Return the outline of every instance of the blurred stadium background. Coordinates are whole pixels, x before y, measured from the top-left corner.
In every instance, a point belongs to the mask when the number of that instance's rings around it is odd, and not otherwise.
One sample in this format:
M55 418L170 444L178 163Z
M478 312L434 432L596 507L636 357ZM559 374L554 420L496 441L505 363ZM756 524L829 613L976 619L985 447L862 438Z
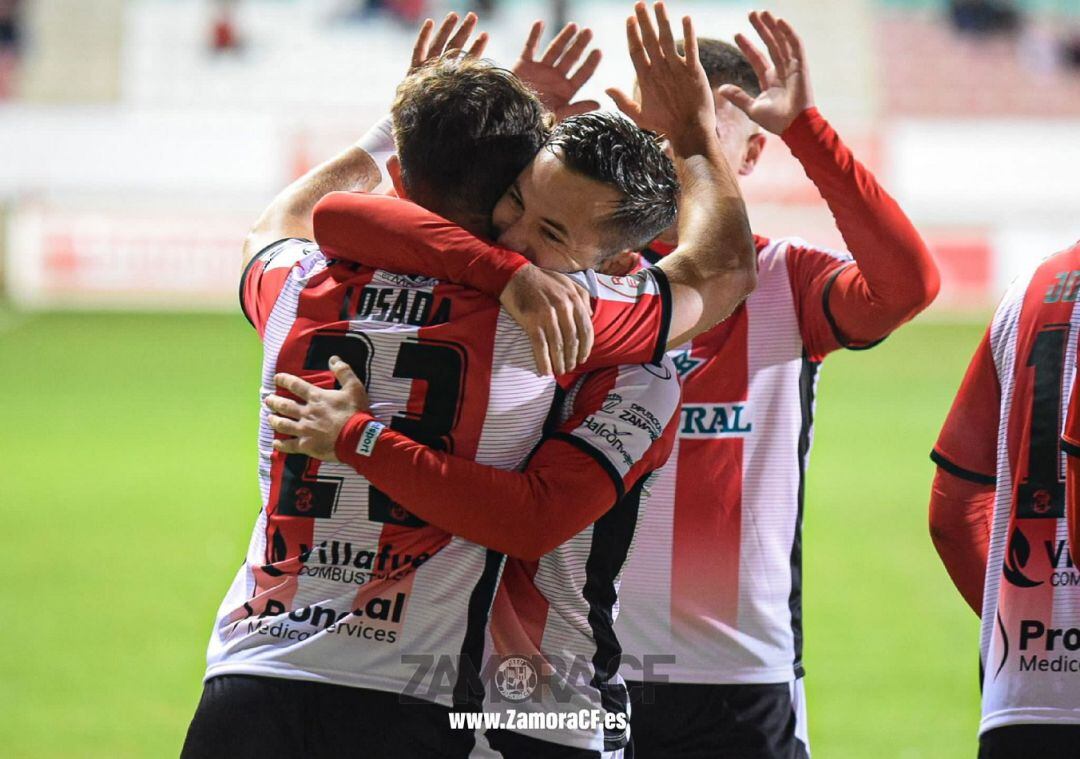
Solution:
M0 756L175 756L199 692L205 644L215 609L242 554L257 507L254 444L258 343L235 306L240 239L263 206L284 183L355 139L386 110L407 58L418 19L468 5L437 0L0 0L0 388L6 428L0 436L0 505L7 526L0 538L9 573L0 595L7 616L0 628ZM931 469L927 453L994 301L1017 271L1080 236L1080 0L777 0L764 6L789 18L806 41L819 106L915 220L936 254L945 279L942 295L930 312L867 355L835 355L824 372L806 518L806 623L812 746L817 757L972 757L978 716L976 621L949 583L926 536L925 511ZM475 5L493 38L488 55L510 66L533 18L570 19L593 28L606 57L586 96L632 80L622 32L628 0L484 1ZM745 188L753 224L763 232L842 246L825 207L783 145L775 138ZM693 14L700 34L727 38L749 29L743 0L673 0L674 11Z

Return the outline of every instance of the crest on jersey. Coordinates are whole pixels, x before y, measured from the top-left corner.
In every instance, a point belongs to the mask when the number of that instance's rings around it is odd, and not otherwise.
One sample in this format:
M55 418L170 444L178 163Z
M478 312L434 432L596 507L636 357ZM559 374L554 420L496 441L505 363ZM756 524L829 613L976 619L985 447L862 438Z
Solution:
M518 656L505 657L496 670L495 679L496 686L500 694L509 701L516 702L524 701L530 697L537 687L538 681L538 675L536 669L528 659Z

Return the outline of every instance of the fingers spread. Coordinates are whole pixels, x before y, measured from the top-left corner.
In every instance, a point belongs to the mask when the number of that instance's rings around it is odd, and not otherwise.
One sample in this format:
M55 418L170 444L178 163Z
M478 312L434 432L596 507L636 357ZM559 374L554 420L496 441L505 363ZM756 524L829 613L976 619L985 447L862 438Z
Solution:
M482 32L478 37L468 51L467 56L473 58L478 58L482 57L487 44L489 40L489 36L486 32Z
M698 45L696 35L691 18L685 15L682 19L685 61L695 62L699 60L699 56Z
M478 19L476 15L470 12L466 16L461 26L451 39L447 45L447 50L463 50L469 38L477 25Z
M302 431L300 424L294 420L271 414L268 418L268 423L275 432L285 435L294 436L299 436Z
M754 98L736 85L730 84L725 84L718 89L719 94L741 110L749 115L749 111L754 102Z
M570 78L570 83L575 91L581 88L593 75L602 59L602 51L599 49L594 49L589 53L584 62Z
M610 88L604 91L614 102L618 109L630 118L636 122L640 119L641 112L640 104L635 101L620 90L616 88Z
M540 62L545 65L553 66L558 59L563 53L567 46L573 38L577 31L577 24L569 23L564 27L548 46Z
M778 74L782 79L786 70L784 64L785 60L780 47L771 31L764 21L763 17L755 12L750 14L750 21L756 31L768 50L770 58Z
M412 53L412 64L411 68L419 67L426 60L429 43L434 26L434 21L428 18L423 24L421 28Z
M656 2L654 8L658 29L658 37L660 46L664 56L671 61L678 61L679 57L677 52L669 18L668 17L666 7L663 2Z
M568 75L571 69L580 59L593 37L593 32L589 29L583 29L576 36L570 45L558 60L556 64L556 69L565 75Z
M652 20L649 15L644 2L640 2L635 5L635 13L637 25L644 48L650 60L654 63L663 58L658 36Z
M444 19L437 32L428 52L429 56L437 56L441 55L450 37L459 18L456 13L450 12Z
M290 392L303 400L308 401L313 397L318 388L314 385L293 375L286 373L280 373L275 376L275 384L280 387Z
M536 55L539 42L545 27L543 20L536 20L533 24L520 57L525 61L533 61Z
M805 53L801 39L790 24L784 19L778 19L777 24L782 37L784 38L791 55L801 63L805 63Z
M303 412L303 408L293 400L272 394L267 397L264 402L268 408L276 414L294 419L300 419Z
M755 73L760 87L764 90L768 88L767 81L767 75L769 63L762 52L744 35L740 34L735 35L735 41L737 45L747 59Z
M650 61L644 47L639 24L635 17L628 17L626 23L626 29L629 54L639 82L645 77L649 69Z

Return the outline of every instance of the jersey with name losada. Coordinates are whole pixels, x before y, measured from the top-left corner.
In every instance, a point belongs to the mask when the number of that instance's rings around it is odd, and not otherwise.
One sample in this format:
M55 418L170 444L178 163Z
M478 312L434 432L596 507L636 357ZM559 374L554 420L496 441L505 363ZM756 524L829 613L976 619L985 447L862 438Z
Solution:
M476 664L482 659L486 625L505 557L422 522L347 466L273 451L267 409L260 404L259 477L262 503L246 557L219 611L209 647L207 675L246 674L318 681L401 693L410 689L444 705L478 703L480 690ZM334 384L327 360L337 354L351 366L367 387L375 417L381 422L428 446L499 468L518 468L539 440L556 392L556 379L537 375L528 338L495 301L463 287L327 260L315 244L295 239L272 244L251 261L241 281L241 305L264 342L261 398L275 391L274 374L288 371L326 388ZM598 288L596 276L579 279L603 305L593 309L609 321L596 331L621 337L601 344L585 369L627 361L647 361L662 353L671 306L659 278L623 278L613 287ZM415 682L418 657L455 662L453 683ZM428 667L432 677L446 669Z
M981 621L982 709L981 732L1014 724L1080 724L1080 575L1068 551L1065 512L1065 460L1058 442L1076 369L1077 338L1080 333L1080 310L1074 308L1080 288L1080 245L1052 256L1012 284L996 310L993 320L974 356L932 454L935 463L955 476L995 487Z
M681 390L673 363L666 356L661 363L613 367L590 373L569 387L556 428L547 438L563 440L590 454L605 470L615 486L617 503L589 526L537 560L508 559L493 609L490 627L493 650L503 663L516 662L526 674L516 691L507 687L506 673L496 673L495 688L487 688L488 710L576 714L590 711L629 715L627 689L617 670L621 649L612 624L618 616L621 574L648 503L648 476L666 461L674 439L676 414ZM615 751L628 745L629 730L605 729L603 724L574 727L566 724L555 730L517 730L540 740L595 751Z
M832 281L852 260L845 254L810 246L795 238L758 239L758 287L731 317L670 354L683 383L683 400L674 449L667 464L651 479L649 507L642 518L637 545L624 573L616 631L625 653L621 674L628 680L723 684L786 682L802 674L801 547L804 476L812 442L814 397L820 363L827 353L842 346L826 304Z

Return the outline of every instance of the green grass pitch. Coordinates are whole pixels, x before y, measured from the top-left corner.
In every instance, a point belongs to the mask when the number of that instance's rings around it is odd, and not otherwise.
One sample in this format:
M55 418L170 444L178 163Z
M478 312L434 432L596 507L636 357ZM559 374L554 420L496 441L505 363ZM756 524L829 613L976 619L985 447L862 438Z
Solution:
M204 651L217 605L243 555L257 510L255 431L260 349L257 338L241 316L71 314L26 316L2 312L0 316L0 421L0 504L6 526L0 539L5 570L0 647L0 753L10 757L175 757L199 694ZM815 448L810 469L805 528L805 623L812 747L825 759L884 757L943 759L973 756L978 715L976 620L950 585L926 534L926 510L932 466L926 457L982 327L930 323L911 325L871 352L830 356L821 375Z

